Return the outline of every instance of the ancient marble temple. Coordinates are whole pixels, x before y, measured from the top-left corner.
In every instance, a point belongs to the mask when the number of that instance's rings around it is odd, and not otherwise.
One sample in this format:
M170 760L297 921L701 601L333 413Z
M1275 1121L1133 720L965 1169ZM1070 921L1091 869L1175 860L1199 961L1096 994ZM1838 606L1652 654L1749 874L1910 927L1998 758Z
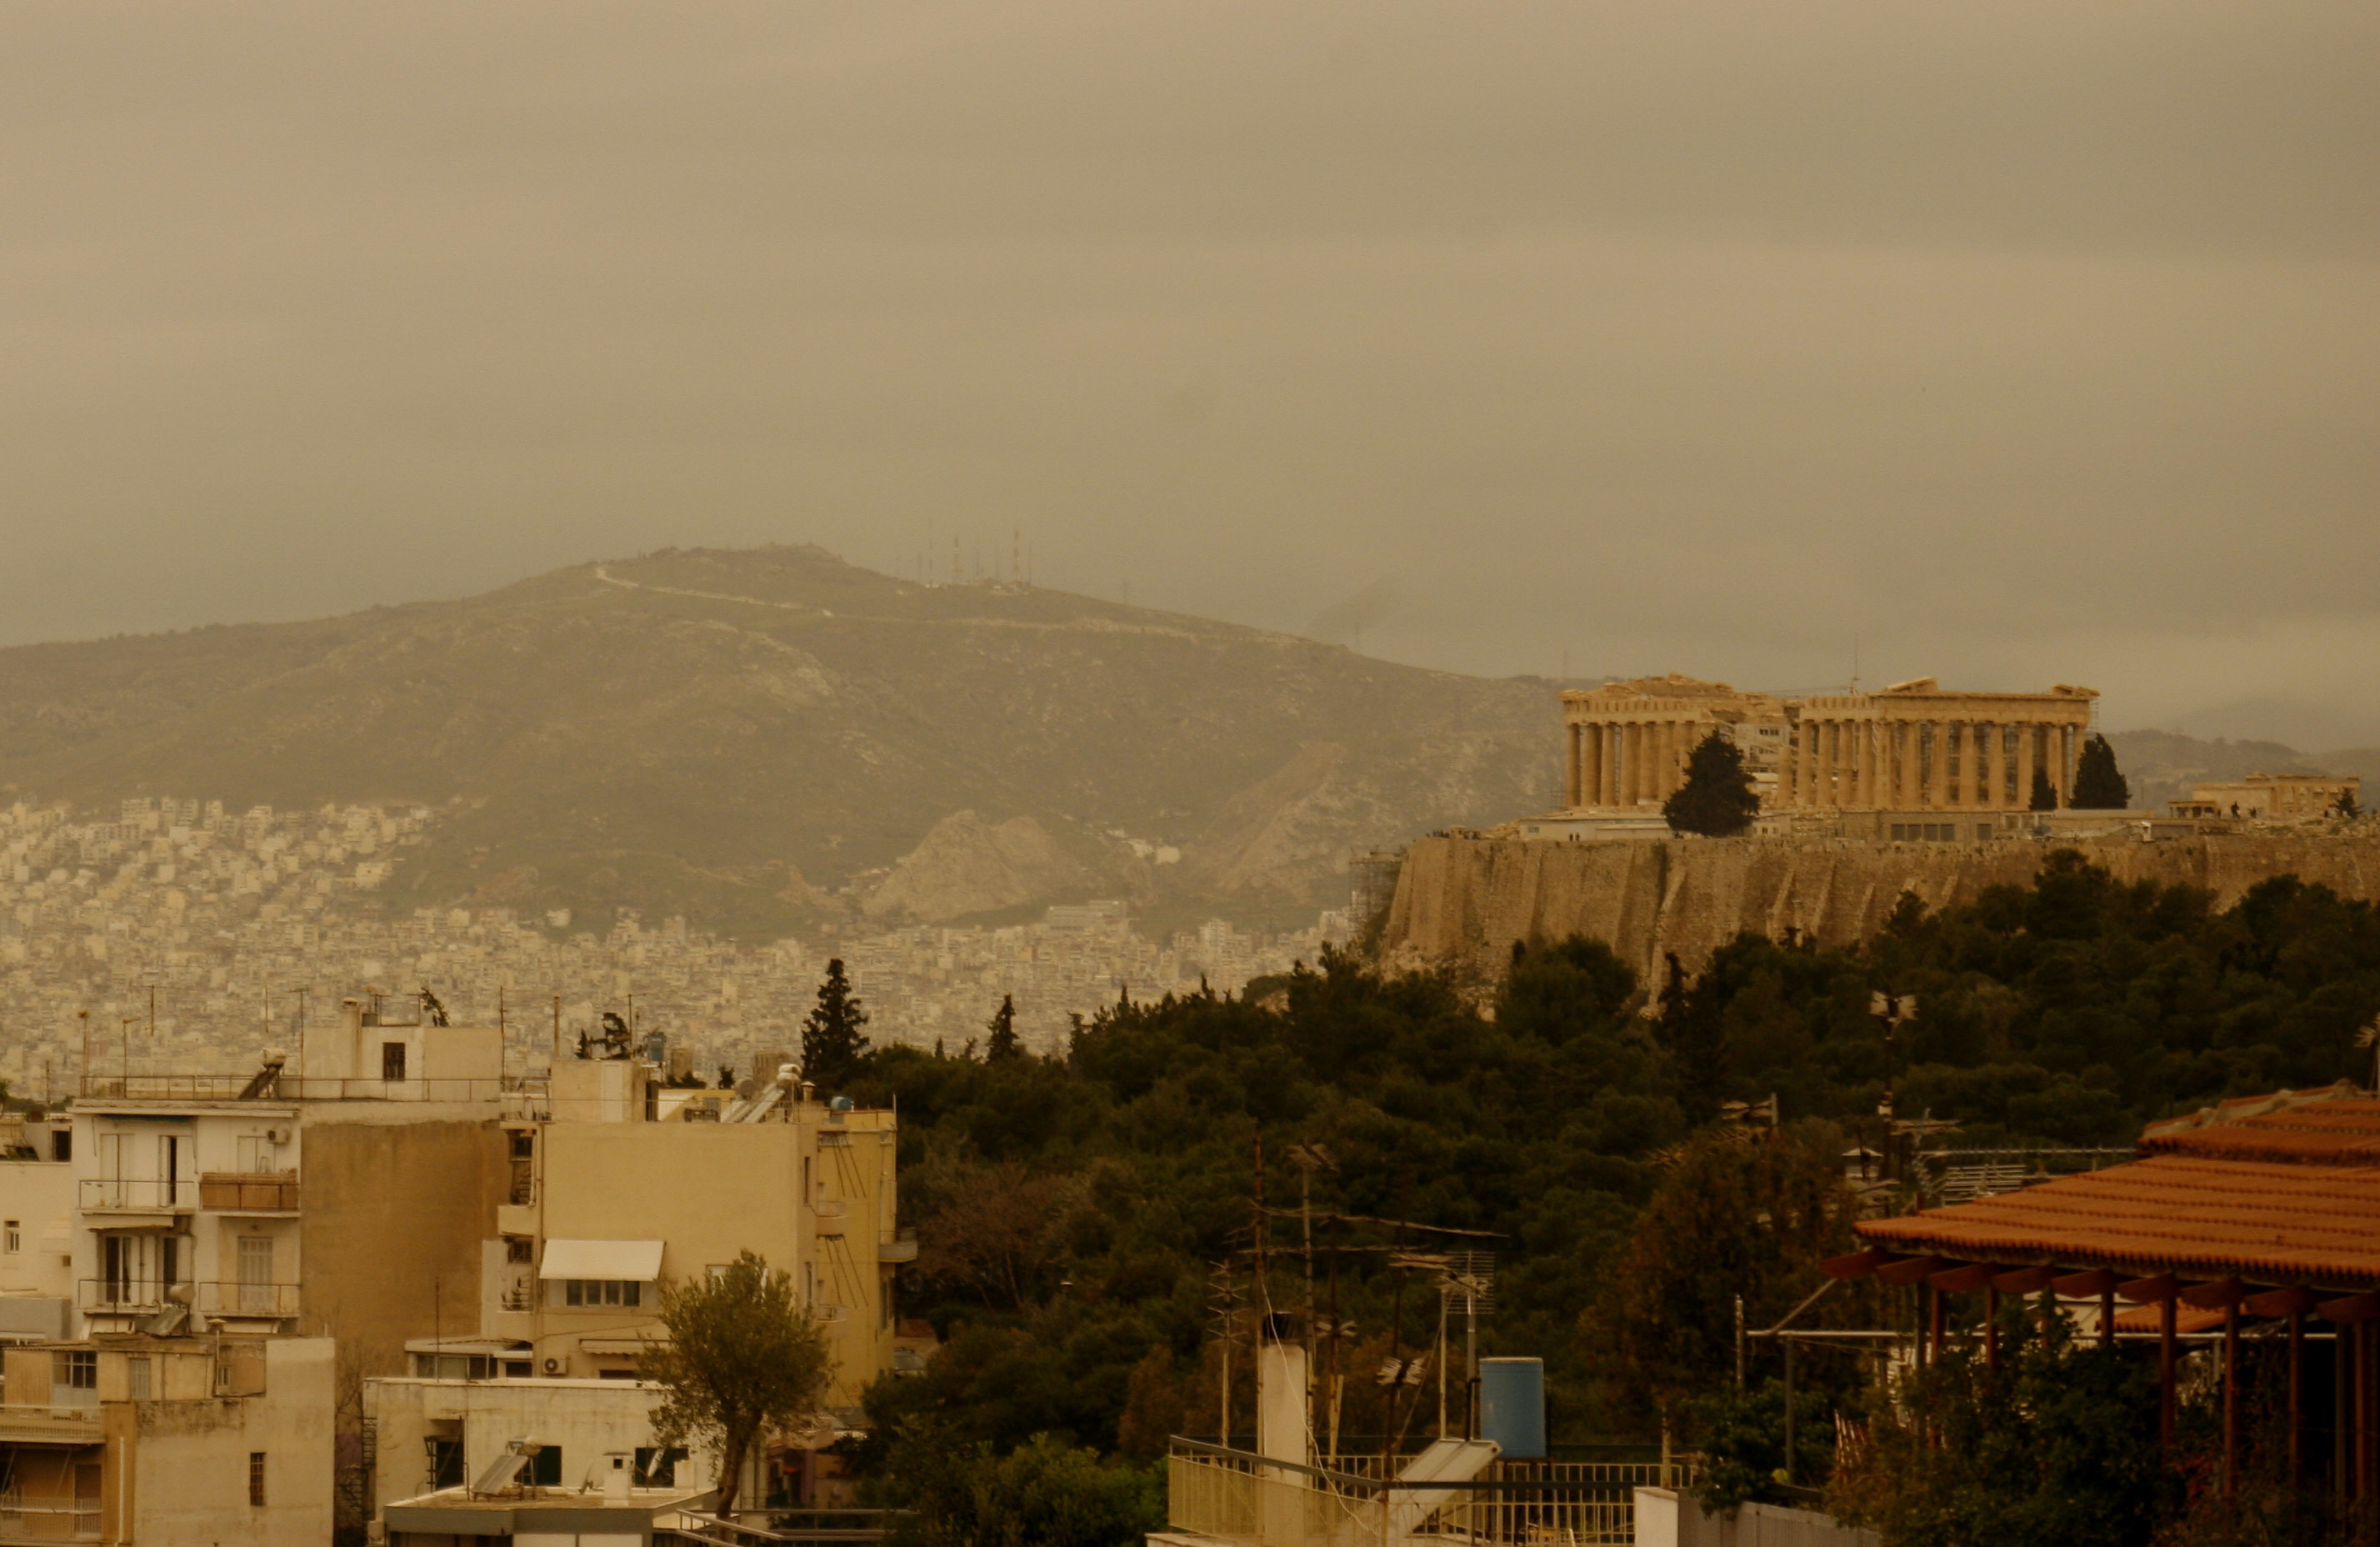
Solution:
M1673 675L1562 693L1568 739L1567 803L1572 810L1623 810L1659 803L1682 783L1686 757L1707 736L1725 735L1740 749L1767 810L1987 811L2028 809L2038 773L2047 781L2056 808L2066 808L2096 692L2087 688L2058 686L2040 693L1946 691L1930 676L1877 690L1782 699Z

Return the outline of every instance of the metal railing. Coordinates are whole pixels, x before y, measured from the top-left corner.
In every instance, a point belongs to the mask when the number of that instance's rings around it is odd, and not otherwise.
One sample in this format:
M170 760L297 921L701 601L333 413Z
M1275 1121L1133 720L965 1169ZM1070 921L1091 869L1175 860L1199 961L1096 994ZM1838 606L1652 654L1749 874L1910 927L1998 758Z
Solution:
M98 1501L55 1495L36 1495L30 1499L18 1488L0 1490L0 1535L44 1540L96 1540L102 1532L102 1510Z
M196 1284L196 1309L202 1314L228 1316L261 1316L291 1318L299 1314L299 1285L293 1284L261 1284L242 1282L201 1281Z
M1176 1529L1252 1547L1381 1547L1415 1536L1479 1543L1559 1543L1565 1547L1619 1547L1634 1541L1634 1488L1689 1484L1685 1468L1650 1463L1499 1461L1475 1480L1460 1483L1400 1483L1385 1477L1411 1457L1346 1457L1330 1468L1301 1467L1177 1438L1168 1457L1169 1524Z
M200 1190L199 1184L187 1179L131 1178L84 1178L79 1184L79 1206L86 1212L125 1211L153 1212L164 1210L193 1211L200 1207Z
M530 1108L544 1102L545 1081L513 1076L479 1078L326 1078L285 1074L251 1099L265 1101L361 1100L422 1102L492 1102L503 1100ZM242 1099L255 1080L255 1075L142 1073L115 1074L97 1072L83 1076L79 1086L81 1096L91 1100L130 1100L171 1102L233 1101Z
M77 1282L77 1309L88 1312L132 1315L152 1314L163 1310L169 1302L165 1297L166 1287L156 1283L120 1279L84 1279Z

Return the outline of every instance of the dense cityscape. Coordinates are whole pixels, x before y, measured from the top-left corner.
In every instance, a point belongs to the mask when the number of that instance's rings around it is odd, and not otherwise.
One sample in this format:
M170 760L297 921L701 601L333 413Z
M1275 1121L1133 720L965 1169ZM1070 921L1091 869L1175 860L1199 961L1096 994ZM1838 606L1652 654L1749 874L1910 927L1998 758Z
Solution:
M337 804L299 810L149 798L125 800L111 820L81 820L66 806L18 804L0 813L0 1023L8 1030L0 1072L14 1091L38 1098L67 1093L86 1057L105 1072L216 1072L248 1067L263 1046L295 1043L305 1026L329 1025L341 997L430 989L458 1020L504 1022L508 1057L527 1070L549 1059L557 1026L570 1038L609 1009L688 1050L708 1077L783 1061L830 955L796 939L748 944L625 909L598 931L562 909L526 917L510 908L427 907L392 915L372 899L442 814L435 808ZM1024 1045L1039 1053L1061 1048L1073 1019L1126 994L1138 1001L1200 989L1232 993L1347 938L1347 914L1326 910L1311 929L1278 934L1245 932L1219 919L1160 943L1138 934L1121 901L1053 906L1039 921L996 928L916 926L838 944L869 1015L871 1040L963 1052L1009 995Z

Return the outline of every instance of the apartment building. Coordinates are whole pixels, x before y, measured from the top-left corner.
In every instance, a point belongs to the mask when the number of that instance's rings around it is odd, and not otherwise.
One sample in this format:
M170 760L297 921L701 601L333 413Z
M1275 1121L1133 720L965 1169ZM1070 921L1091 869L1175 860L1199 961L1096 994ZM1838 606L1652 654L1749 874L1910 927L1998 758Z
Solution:
M787 1073L746 1093L664 1084L662 1060L599 1045L587 1056L560 1058L552 1068L548 1116L505 1121L508 1175L483 1252L477 1336L413 1344L416 1373L461 1372L557 1378L633 1379L645 1343L657 1335L658 1286L665 1279L697 1277L749 1249L796 1277L805 1299L826 1326L837 1369L829 1403L856 1423L861 1389L892 1364L892 1274L917 1249L896 1228L895 1115L824 1102Z
M395 1377L367 1382L365 1406L371 1442L373 1517L385 1519L391 1504L458 1489L467 1493L519 1446L534 1443L537 1453L513 1481L524 1487L581 1494L602 1490L613 1455L630 1458L633 1488L706 1492L715 1485L714 1457L656 1446L650 1436L651 1414L662 1397L657 1387L629 1380L526 1378L478 1381Z
M71 1251L76 1189L71 1161L66 1158L71 1140L71 1121L54 1122L42 1116L12 1115L0 1118L0 1343L58 1339L68 1335L73 1292Z
M164 1546L235 1541L267 1547L316 1547L332 1538L334 1348L330 1339L239 1339L135 1335L15 1345L0 1353L0 1541L85 1541Z
M93 1334L213 1332L234 1336L332 1334L366 1370L402 1369L405 1343L470 1317L480 1291L480 1252L508 1175L503 1117L533 1110L535 1095L505 1073L496 1028L449 1026L432 1000L409 996L346 1001L338 1025L309 1038L296 1054L268 1047L251 1072L219 1074L92 1071L72 1110L71 1164L75 1192L69 1255L76 1330Z

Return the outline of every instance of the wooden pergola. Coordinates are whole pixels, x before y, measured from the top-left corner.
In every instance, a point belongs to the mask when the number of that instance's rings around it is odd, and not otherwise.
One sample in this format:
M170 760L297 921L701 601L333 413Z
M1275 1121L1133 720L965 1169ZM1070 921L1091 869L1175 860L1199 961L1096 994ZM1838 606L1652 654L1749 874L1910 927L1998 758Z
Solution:
M2336 1484L2357 1500L2380 1492L2380 1099L2345 1084L2233 1102L2148 1127L2133 1161L1966 1203L1859 1224L1865 1249L1823 1265L1829 1276L1915 1286L1921 1300L1919 1358L1939 1358L1949 1296L1982 1294L1986 1361L1997 1362L2001 1297L2036 1296L2045 1321L2063 1299L2096 1303L2099 1339L2112 1346L2121 1323L2153 1317L2159 1348L2161 1436L2173 1441L2180 1338L2221 1328L2226 1490L2236 1487L2240 1449L2240 1346L2244 1326L2264 1322L2287 1333L2291 1476L2305 1477L2308 1321L2334 1328Z

